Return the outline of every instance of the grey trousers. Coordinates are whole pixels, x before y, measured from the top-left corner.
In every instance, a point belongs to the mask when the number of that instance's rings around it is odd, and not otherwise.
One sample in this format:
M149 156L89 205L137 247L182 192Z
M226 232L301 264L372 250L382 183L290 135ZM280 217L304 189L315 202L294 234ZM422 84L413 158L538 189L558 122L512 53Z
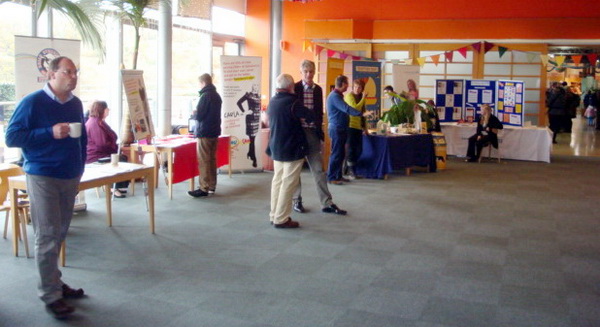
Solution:
M327 181L325 172L323 170L323 163L321 142L315 130L308 128L304 129L308 144L308 149L309 153L306 157L308 164L314 179L317 191L322 207L326 207L332 205L332 196L328 189ZM302 192L301 181L294 192L293 199L294 203L302 201L301 190Z
M77 193L80 177L69 179L61 179L27 174L27 181L28 194L30 199L30 210L35 239L35 260L41 278L38 284L38 295L44 303L49 304L62 298L62 286L61 273L58 266L58 260L60 245L65 240L70 224L73 213L74 204Z

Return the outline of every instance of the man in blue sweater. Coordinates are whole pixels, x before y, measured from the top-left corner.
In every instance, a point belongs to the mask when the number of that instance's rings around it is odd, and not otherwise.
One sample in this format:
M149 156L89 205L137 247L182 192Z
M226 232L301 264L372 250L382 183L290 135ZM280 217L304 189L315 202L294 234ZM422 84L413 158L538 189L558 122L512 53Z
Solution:
M72 94L77 84L78 71L72 60L66 57L58 57L51 61L47 84L40 90L27 95L17 106L6 131L6 146L22 148L24 163L23 167L26 174L32 222L35 239L35 258L41 279L38 285L39 295L49 313L58 319L66 318L76 309L65 302L63 298L81 298L84 294L83 289L72 289L61 280L61 273L58 267L59 248L66 237L72 217L75 199L86 159L87 138L85 128L81 128L80 137L70 130L70 123L83 123L83 108L80 99Z
M199 168L199 187L197 190L189 191L188 194L193 197L203 197L215 192L217 180L217 169L216 158L218 138L221 133L221 114L222 100L215 87L209 74L204 74L199 77L201 87L199 100L194 117L196 121L195 135L197 138L197 152Z
M349 115L358 116L363 115L362 113L349 105L343 100L343 93L348 89L348 77L341 75L336 78L335 85L335 89L331 92L327 98L326 103L328 115L328 130L331 142L331 151L327 175L327 179L330 184L340 185L349 180L343 178L342 174L343 162L345 158L345 145L347 140L349 121ZM366 117L368 111L364 114Z

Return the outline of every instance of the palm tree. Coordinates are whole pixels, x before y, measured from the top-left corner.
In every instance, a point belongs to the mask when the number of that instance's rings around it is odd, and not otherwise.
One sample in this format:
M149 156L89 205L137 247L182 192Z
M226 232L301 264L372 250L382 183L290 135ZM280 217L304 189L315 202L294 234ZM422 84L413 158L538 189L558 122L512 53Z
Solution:
M103 52L104 49L101 35L94 21L100 16L101 11L97 0L81 0L76 3L68 0L32 0L31 5L38 7L38 18L48 8L53 9L61 13L71 20L81 36L82 40L92 48ZM0 0L0 4L9 1L17 3L22 3L22 1L14 0Z

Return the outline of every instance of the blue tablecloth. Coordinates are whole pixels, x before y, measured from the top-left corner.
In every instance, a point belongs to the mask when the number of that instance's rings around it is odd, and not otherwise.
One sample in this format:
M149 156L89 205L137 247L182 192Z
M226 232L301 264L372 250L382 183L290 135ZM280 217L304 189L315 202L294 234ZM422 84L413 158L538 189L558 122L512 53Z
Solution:
M389 173L395 170L403 170L415 166L429 167L430 172L436 172L436 166L434 145L432 135L428 134L416 134L414 135L391 136L369 135L363 135L363 151L357 163L356 173L367 178L373 178L382 179Z

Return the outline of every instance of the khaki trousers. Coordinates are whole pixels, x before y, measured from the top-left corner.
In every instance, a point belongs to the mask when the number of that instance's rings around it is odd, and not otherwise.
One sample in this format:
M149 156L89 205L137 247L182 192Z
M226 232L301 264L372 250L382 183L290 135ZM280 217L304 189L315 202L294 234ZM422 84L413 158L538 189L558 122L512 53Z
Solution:
M271 200L270 221L276 224L285 223L287 219L290 215L292 210L292 196L300 180L300 174L303 166L304 158L290 162L274 161L274 173L271 190Z
M197 139L197 151L199 170L199 185L201 190L205 192L216 190L217 175L216 154L218 142L218 138L206 138L202 137Z

